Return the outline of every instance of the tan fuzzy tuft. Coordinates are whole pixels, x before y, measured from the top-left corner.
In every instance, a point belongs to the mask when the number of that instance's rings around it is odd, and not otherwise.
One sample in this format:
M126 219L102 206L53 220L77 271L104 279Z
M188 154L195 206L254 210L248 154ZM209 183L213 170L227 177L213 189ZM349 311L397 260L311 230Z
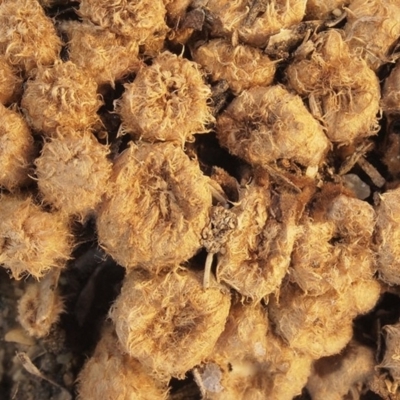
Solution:
M97 112L102 103L97 92L97 83L83 71L70 61L64 63L60 61L55 63L53 67L43 67L39 68L35 78L27 82L21 105L24 110L28 121L34 129L40 131L49 136L54 136L60 127L67 127L78 130L81 129L88 129L97 123L99 119Z
M165 22L166 11L163 0L83 0L80 2L79 15L85 20L89 20L103 29L128 38L137 44L144 47L145 54L155 56L163 47L164 41L168 28Z
M66 220L59 215L45 212L32 202L31 198L26 198L3 195L0 199L0 213L2 217L0 221L0 264L7 268L15 279L19 279L30 273L34 278L39 278L52 268L63 268L72 251L72 237Z
M211 205L211 194L207 178L202 174L197 163L189 159L181 148L168 143L150 144L141 143L137 146L133 144L119 156L115 163L106 196L100 207L97 220L97 229L100 243L117 262L128 268L140 265L155 271L162 265L179 263L193 256L200 248L201 232L208 222Z
M348 47L339 30L330 30L317 35L312 40L303 44L297 52L297 56L286 71L289 84L298 94L308 97L311 110L314 116L321 120L326 128L326 134L331 141L343 144L348 144L354 141L377 133L379 127L377 117L379 110L380 90L379 81L374 73L363 60L351 54Z
M209 131L207 125L214 121L209 104L211 93L209 86L205 83L196 63L187 60L165 51L157 57L151 66L143 66L139 71L133 83L125 85L126 90L118 103L117 110L122 118L122 130L149 142L162 141L173 141L182 144L186 141L194 141L194 133L204 133Z
M85 364L78 377L78 399L83 400L93 399L112 400L166 400L168 397L168 390L167 386L154 380L137 360L124 353L111 326L107 326L103 331L102 336L97 345L93 355Z
M17 99L17 95L21 91L22 79L18 76L16 72L7 61L5 55L0 55L0 103L4 105L8 105L9 104Z
M254 165L264 166L274 162L278 159L283 158L289 159L306 166L315 166L320 163L328 150L329 144L328 140L325 136L322 127L306 109L300 97L290 93L283 87L278 85L267 87L257 87L244 92L238 97L233 100L224 113L220 115L217 121L217 132L218 138L222 145L228 148L229 152L242 158Z
M61 24L62 31L66 33L68 37L68 45L69 59L79 67L99 85L110 83L113 86L116 80L120 80L130 73L135 72L139 66L138 54L139 50L138 44L130 39L125 37L119 36L112 32L103 29L89 22L66 21Z
M43 9L40 5L37 0L4 0L0 2L0 54L4 54L9 64L17 66L23 73L29 73L35 68L42 65L49 65L55 62L59 58L59 54L61 50L61 41L57 34L54 26L52 22L45 14Z
M350 2L350 0L308 0L306 8L306 20L324 20L331 16L333 12L338 10L343 13L342 7L348 5Z
M165 275L153 276L147 272L140 270L132 271L125 279L122 289L121 294L112 307L110 315L115 324L118 337L125 351L135 357L145 366L153 371L153 375L162 380L167 379L171 376L182 379L187 371L203 361L211 353L218 338L224 329L230 306L230 294L214 281L207 290L203 290L202 274L179 268Z
M53 138L46 142L39 157L35 161L38 185L45 202L52 205L61 212L70 215L77 215L82 220L95 209L105 191L108 180L111 173L111 162L107 159L109 148L102 145L87 131L80 134L73 132L72 136L67 133L61 137Z
M1 122L0 129L0 186L12 192L16 189L28 183L30 179L28 175L35 155L34 141L29 128L26 122L18 112L12 109L8 109L0 104L0 118Z
M205 43L196 49L193 53L194 61L202 65L211 76L214 81L223 79L227 81L233 93L240 94L243 90L258 86L266 86L272 83L276 69L276 64L267 57L261 50L248 46L242 45L232 46L228 41L221 39L216 39Z
M163 0L167 13L168 18L170 22L174 24L178 24L183 17L184 17L186 10L190 4L191 4L192 0Z

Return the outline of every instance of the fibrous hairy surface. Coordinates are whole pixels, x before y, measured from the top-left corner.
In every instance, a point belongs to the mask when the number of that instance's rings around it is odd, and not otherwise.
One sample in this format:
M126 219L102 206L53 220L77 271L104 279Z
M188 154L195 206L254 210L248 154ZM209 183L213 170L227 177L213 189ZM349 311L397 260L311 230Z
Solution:
M145 54L154 56L162 49L168 28L165 22L166 11L163 0L81 0L78 12L81 17L85 20L89 20L102 28L118 35L125 36L139 45L143 46Z
M184 15L186 10L192 1L190 0L163 0L167 13L168 18L172 23L177 24Z
M97 345L93 355L85 364L78 377L78 399L82 400L91 399L118 400L166 400L168 397L168 390L166 386L153 379L139 361L124 352L120 344L112 326L106 325L103 330L101 338Z
M397 62L395 66L386 80L383 87L381 104L384 112L388 114L400 112L400 62Z
M194 49L193 54L194 61L203 66L215 82L222 79L227 81L229 86L234 94L240 94L243 90L258 86L265 86L271 84L274 78L276 67L276 62L271 61L261 50L250 46L242 45L233 46L230 42L224 39L215 39L209 41Z
M17 280L30 273L34 278L39 278L52 268L62 268L69 257L72 249L72 237L66 220L58 214L45 212L35 205L30 197L20 197L3 194L0 198L0 213L2 217L0 221L0 264L10 270L10 274Z
M116 327L116 332L124 350L137 359L145 366L151 370L153 375L162 380L167 380L172 376L182 379L187 371L200 363L210 355L217 340L224 329L230 306L230 293L220 285L213 281L207 290L203 289L202 274L181 268L177 268L169 273L152 276L149 272L141 270L133 271L125 278L121 293L112 307L110 315Z
M209 128L207 125L214 121L210 108L211 88L204 82L202 74L195 63L169 52L163 52L156 58L151 66L143 65L139 70L135 79L132 83L125 85L125 91L117 106L117 110L122 117L122 131L149 142L162 141L173 141L182 144L187 140L194 141L193 134L209 132Z
M26 122L20 114L14 109L10 109L0 104L0 118L1 122L0 129L0 186L10 191L13 191L23 185L28 183L30 179L28 175L35 155L34 141L29 128Z
M69 215L78 215L82 221L89 214L94 211L106 189L112 166L107 157L109 153L109 148L99 143L89 131L77 132L63 128L62 136L50 138L43 146L40 157L35 160L37 181L44 202L51 205L62 213Z
M242 158L251 164L264 166L272 163L281 158L289 159L305 166L317 166L323 159L329 147L329 142L324 133L321 125L312 116L304 105L300 97L289 92L282 86L277 85L268 87L257 87L244 91L230 103L225 112L221 114L217 120L217 135L220 142L229 152Z
M89 129L99 121L99 117L96 113L102 103L97 92L97 85L93 78L88 75L82 70L70 61L64 62L59 61L50 67L42 67L38 68L35 78L27 81L21 104L28 121L33 128L49 136L56 135L57 131L60 127L67 127L78 130L81 129Z
M135 72L139 67L138 52L139 54L139 47L137 43L129 38L118 35L93 24L90 22L66 21L61 24L61 29L68 37L68 46L69 60L78 66L100 86L109 83L114 86L116 80L120 80L130 73Z
M299 95L307 97L313 115L321 120L326 129L326 134L332 142L348 144L358 139L376 134L379 128L377 117L379 110L380 88L378 78L362 59L351 54L347 44L338 30L330 30L318 34L299 48L294 60L287 69L286 73L290 87L294 89Z
M43 9L40 5L37 0L4 0L0 2L0 54L3 54L8 62L18 68L22 73L29 74L35 68L42 65L49 65L53 63L58 59L61 48L61 41L57 35L55 28L52 22L45 14Z
M323 20L327 18L332 12L338 9L341 10L343 6L350 4L350 0L308 0L306 7L306 19L311 20L319 20L317 19Z
M208 222L211 205L211 194L207 178L202 174L196 161L190 160L181 148L169 143L152 144L140 143L138 145L132 144L116 160L105 197L99 208L97 226L99 242L112 257L121 265L130 268L141 266L154 270L167 265L182 262L194 255L200 248L201 232Z
M386 333L385 338L386 349L384 357L379 367L383 368L388 369L396 385L400 384L400 323L392 325L387 325L383 328L385 333Z
M278 32L280 29L292 26L301 21L304 15L306 6L306 0L273 0L269 1L229 0L209 0L206 6L208 11L211 15L213 21L212 26L212 35L217 36L230 37L235 34L238 34L239 39L245 43L258 47L264 47L267 43L269 36Z
M348 395L353 396L353 398L359 398L362 385L374 372L375 364L374 353L373 349L362 345L353 341L339 354L334 356L322 358L314 362L311 374L307 383L307 389L310 395L313 400L341 400Z
M0 103L4 105L9 105L12 101L16 100L16 96L19 91L20 93L20 87L22 80L17 73L17 72L6 59L5 55L0 55Z
M347 23L344 28L346 37L351 53L356 56L362 56L373 70L377 70L382 64L393 60L389 51L400 35L400 24L399 20L400 4L397 0L352 0L347 10Z

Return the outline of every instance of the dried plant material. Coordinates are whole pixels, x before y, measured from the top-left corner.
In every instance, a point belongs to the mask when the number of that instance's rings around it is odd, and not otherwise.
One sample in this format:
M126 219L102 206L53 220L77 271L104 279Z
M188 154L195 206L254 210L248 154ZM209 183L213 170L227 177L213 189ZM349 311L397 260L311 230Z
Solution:
M52 67L42 67L38 68L35 78L27 81L21 104L28 121L33 128L49 136L54 136L60 127L68 127L76 130L87 129L98 123L99 119L97 112L102 103L97 92L97 85L95 81L82 70L70 61L64 63L60 61L55 63Z
M22 79L18 76L16 72L9 63L4 55L0 55L0 104L7 105L16 100L17 94L21 91Z
M69 59L79 67L99 85L110 84L114 87L115 81L120 80L129 74L136 71L139 67L139 58L138 60L139 47L137 43L129 38L121 36L97 26L89 22L66 21L61 24L61 29L68 37L68 47Z
M227 81L233 93L238 95L244 90L257 86L266 86L272 83L276 69L276 63L270 60L261 50L249 46L241 45L234 46L224 39L214 39L201 45L193 51L193 58L198 64L202 65L211 76L214 81L223 79Z
M382 93L381 105L383 110L386 114L398 114L400 111L400 62L397 62L395 66L392 70L390 74L385 80Z
M290 93L283 87L278 85L267 87L257 87L241 93L217 119L217 133L220 143L228 148L229 152L242 158L251 164L265 166L283 158L297 162L305 166L314 166L320 164L328 150L329 142L325 135L321 126L306 109L300 97Z
M77 215L82 221L92 212L100 202L103 194L106 190L112 167L111 162L107 159L109 148L100 144L90 132L76 132L72 130L62 129L62 135L48 140L43 146L40 157L35 160L38 185L44 201L66 215Z
M78 377L78 399L84 400L89 399L118 400L166 400L168 397L168 390L167 386L160 383L149 376L148 372L136 359L131 357L122 350L114 331L111 326L107 326L103 331L102 336L96 347L93 355L85 364Z
M400 3L396 0L352 0L347 10L347 23L344 29L349 47L352 54L356 56L362 56L373 70L377 70L382 64L393 60L390 50L400 35L400 25L398 16L400 12Z
M118 337L125 351L139 360L143 365L152 370L152 374L162 380L168 380L170 376L182 379L187 371L201 362L210 355L217 340L224 329L230 306L230 294L214 281L210 285L207 291L203 291L202 275L182 268L178 268L168 274L153 276L146 271L138 270L132 271L125 279L121 293L111 309L110 316L115 324Z
M302 20L305 13L306 4L306 0L277 0L265 1L259 0L255 1L243 0L238 0L233 2L229 0L209 0L206 6L213 20L212 29L212 35L217 36L230 37L237 34L240 40L248 44L258 47L264 47L267 43L269 36L278 32L283 28L289 27L298 23Z
M168 18L171 22L176 24L180 22L181 19L185 16L186 10L190 4L192 0L163 0L167 13Z
M350 0L308 0L306 7L306 19L311 20L325 20L335 12L343 12L341 7L348 5L350 2Z
M28 175L35 155L34 141L29 128L27 124L20 114L13 109L8 109L0 103L0 119L2 122L0 129L0 186L12 192L18 188L28 183L30 179Z
M379 81L376 75L366 64L363 60L351 54L347 45L339 31L333 29L318 34L311 40L306 42L298 49L296 58L288 67L286 72L289 84L300 96L307 96L313 115L320 119L326 128L326 134L331 141L343 144L349 144L357 139L364 138L377 133L379 128L377 118L379 110L380 90Z
M37 0L2 0L0 3L0 54L4 54L7 61L18 68L24 73L29 73L35 68L39 66L49 65L55 62L59 58L59 54L61 50L61 41L57 34L54 26L52 22L45 14L43 9Z
M369 185L367 185L363 180L362 181L358 175L350 173L351 174L346 174L342 176L342 180L343 184L347 189L351 190L358 199L363 200L367 199L371 194L371 190Z
M386 348L384 358L378 367L387 369L390 373L396 386L400 385L400 323L392 325L386 325L383 329L386 334L385 340Z
M166 11L163 0L83 0L80 2L79 15L85 20L89 20L103 29L116 34L124 36L144 48L145 54L153 56L157 54L163 47L164 41L168 28L165 22Z
M57 290L58 282L60 271L56 269L50 271L38 282L28 285L18 304L18 319L24 329L28 332L30 336L40 338L48 335L53 324L58 322L60 315L64 309L62 299Z
M116 107L122 118L122 130L149 142L162 141L174 141L182 144L187 140L194 141L193 134L209 132L207 125L214 121L209 104L211 96L211 89L204 81L196 63L192 62L168 52L164 52L155 58L151 66L142 65L133 83L125 85L126 90Z
M66 220L59 215L45 212L32 202L31 198L2 195L0 199L0 213L2 217L0 221L0 264L9 269L11 274L17 280L30 273L34 278L40 278L52 268L62 268L69 257L72 249L72 243L70 231Z
M380 279L391 285L400 285L400 228L400 188L392 190L388 191L380 196L380 202L376 209L377 217L376 227L377 257L377 262Z
M137 146L133 144L119 156L115 163L106 196L100 207L97 220L99 242L118 263L128 268L140 266L155 270L162 266L179 263L193 256L200 248L201 231L208 224L212 200L207 178L202 174L196 161L190 160L181 148L169 143L148 144L142 143Z
M392 127L389 127L386 139L385 147L385 151L382 158L383 163L385 164L387 168L389 173L395 178L399 178L400 172L400 156L399 158L400 150L400 136L396 129L397 120L395 119L392 123Z
M360 390L363 384L374 374L375 362L373 350L352 340L342 353L334 356L322 358L314 363L312 371L307 384L307 390L313 400L341 400L349 395L356 400L361 395Z

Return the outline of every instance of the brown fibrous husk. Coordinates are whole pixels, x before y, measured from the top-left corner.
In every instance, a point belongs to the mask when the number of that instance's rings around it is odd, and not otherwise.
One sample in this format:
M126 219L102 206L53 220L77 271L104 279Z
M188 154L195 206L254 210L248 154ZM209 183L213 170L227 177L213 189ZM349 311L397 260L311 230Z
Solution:
M0 186L12 192L26 184L30 181L29 173L31 168L36 151L35 150L34 141L29 128L22 116L14 109L8 109L0 103L0 119L2 122L0 129Z
M230 306L230 293L220 285L213 281L207 290L203 289L202 275L180 267L165 275L152 276L148 271L138 270L132 271L125 279L121 293L112 307L110 315L116 327L116 332L124 350L139 360L143 365L152 370L152 374L162 380L167 380L172 376L182 379L187 371L200 363L210 355L217 340L224 329Z
M306 11L306 20L324 20L331 16L333 11L339 10L339 11L343 12L342 7L348 5L350 2L350 0L307 0Z
M121 99L117 104L117 109L122 119L122 131L149 142L162 141L173 141L182 144L186 141L194 141L193 134L210 132L208 125L214 121L209 103L211 96L211 89L204 81L196 63L192 62L168 52L164 52L154 59L151 66L143 65L138 72L134 82L125 85L125 91Z
M243 90L258 86L266 86L272 83L276 69L276 62L273 61L259 49L244 45L240 45L234 46L226 40L222 39L214 39L203 44L193 51L193 58L198 64L202 65L211 76L214 81L223 79L227 81L234 94L240 94Z
M383 88L382 95L381 103L383 111L388 114L395 114L400 112L400 62L397 62L395 67L392 70L389 76L385 80Z
M146 369L141 365L139 361L124 352L120 344L112 326L107 324L103 330L100 341L98 343L92 356L85 364L78 377L78 399L84 400L89 399L120 400L166 400L168 397L168 390L167 385L161 383L151 377Z
M97 85L93 78L85 74L86 73L70 61L64 62L59 61L50 67L42 67L38 68L35 78L27 82L21 105L26 115L27 120L33 128L49 136L56 135L57 131L60 127L68 127L76 130L85 129L89 129L99 122L99 118L97 112L102 103L97 92Z
M37 0L3 0L0 4L0 53L4 55L7 61L18 68L24 73L30 73L35 68L42 65L50 65L58 59L61 48L61 41L57 34L54 26L52 22L45 14L43 9L40 5Z
M386 348L384 358L379 366L380 368L384 368L388 370L393 379L396 384L400 384L400 323L396 323L398 324L384 326L383 329L385 333L385 340Z
M44 202L51 205L62 213L79 216L82 221L94 211L105 191L111 173L112 165L108 158L109 148L99 143L90 132L65 132L68 130L63 128L63 135L49 139L43 146L40 157L35 160L37 181Z
M239 39L245 43L258 47L265 47L268 41L269 36L278 32L283 28L287 28L300 22L304 17L306 5L306 0L273 0L266 2L252 2L248 0L209 0L206 6L213 20L212 29L212 35L217 36L230 37L237 32Z
M179 23L182 18L184 17L186 10L191 3L193 1L189 0L163 0L167 13L168 18L171 23L175 25Z
M116 81L122 79L129 74L138 70L139 66L139 58L138 60L139 47L137 43L128 38L116 34L93 24L89 22L66 21L62 23L60 27L68 36L68 47L69 59L83 70L100 86L108 83L114 86Z
M212 199L208 179L202 173L196 161L189 159L181 148L169 143L148 144L141 143L137 145L133 144L121 154L115 162L105 198L99 209L97 221L97 230L100 243L113 258L124 267L131 268L140 265L155 271L162 265L179 263L193 256L200 248L201 232L208 222Z
M52 268L63 268L72 251L72 237L67 220L58 214L45 212L38 206L34 204L30 197L19 197L4 194L0 198L0 213L2 217L0 221L0 264L10 270L10 274L17 280L29 274L36 278L40 278Z
M4 105L8 105L17 99L17 95L21 92L22 79L18 76L17 72L9 63L4 55L0 55L0 103Z
M377 115L379 111L380 89L378 78L362 59L351 54L347 44L338 30L331 30L317 34L312 40L303 44L298 51L297 55L286 71L289 86L302 96L307 96L313 115L322 121L326 129L326 134L331 141L343 144L349 144L357 139L364 138L377 133L379 129Z
M89 20L103 29L126 37L143 47L145 54L154 56L163 48L164 42L168 28L165 22L166 11L163 0L81 0L78 12L81 17L85 20Z
M329 146L329 142L324 133L321 125L313 117L305 107L300 97L289 92L281 85L266 87L258 87L243 91L239 97L235 98L217 120L217 135L221 144L228 148L229 152L242 158L251 164L264 166L272 163L281 158L289 159L306 166L316 166L322 162Z

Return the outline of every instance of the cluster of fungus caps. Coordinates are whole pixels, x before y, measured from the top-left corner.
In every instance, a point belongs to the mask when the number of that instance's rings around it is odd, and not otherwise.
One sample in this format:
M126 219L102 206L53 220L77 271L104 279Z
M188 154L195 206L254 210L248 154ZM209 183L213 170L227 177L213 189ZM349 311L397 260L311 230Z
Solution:
M350 372L358 362L363 367L348 376L339 390L342 396L368 378L375 365L371 351L353 340L353 318L373 309L382 291L382 284L399 285L400 189L393 188L381 194L373 206L359 197L339 175L332 178L326 171L330 159L345 147L350 152L378 133L381 109L390 121L400 109L398 91L399 67L394 68L381 92L376 70L391 59L391 48L400 34L397 18L400 7L394 0L269 1L81 0L76 12L79 19L58 21L57 29L44 10L69 1L3 0L0 4L0 110L3 124L0 130L1 184L0 261L16 280L30 274L40 282L28 288L19 305L20 323L32 336L45 336L64 308L54 289L74 247L71 223L95 218L98 243L126 272L121 292L112 306L98 345L78 377L79 398L134 399L163 399L169 396L168 382L191 371L205 399L293 399L305 386L315 399L321 399L340 373L321 382L318 373L320 359L340 353ZM196 152L196 136L214 131L220 145L252 172L234 177L218 166L209 172ZM123 82L123 94L113 103L113 111L121 120L118 135L105 144L101 135L107 130L98 110L106 106L103 95ZM217 88L222 81L230 90L222 111L217 108ZM400 172L400 165L391 152L383 160L393 177ZM169 51L184 44L189 49L191 60ZM279 81L275 70L286 61L279 58L286 53L291 57ZM334 17L347 18L343 29L329 27ZM60 58L62 45L67 44L68 60ZM123 139L129 142L121 152L117 146ZM207 42L196 35L207 29ZM195 265L204 258L204 271ZM393 368L392 364L383 362L382 368ZM396 328L388 328L388 340ZM400 146L393 137L393 149ZM201 258L202 248L209 254Z

